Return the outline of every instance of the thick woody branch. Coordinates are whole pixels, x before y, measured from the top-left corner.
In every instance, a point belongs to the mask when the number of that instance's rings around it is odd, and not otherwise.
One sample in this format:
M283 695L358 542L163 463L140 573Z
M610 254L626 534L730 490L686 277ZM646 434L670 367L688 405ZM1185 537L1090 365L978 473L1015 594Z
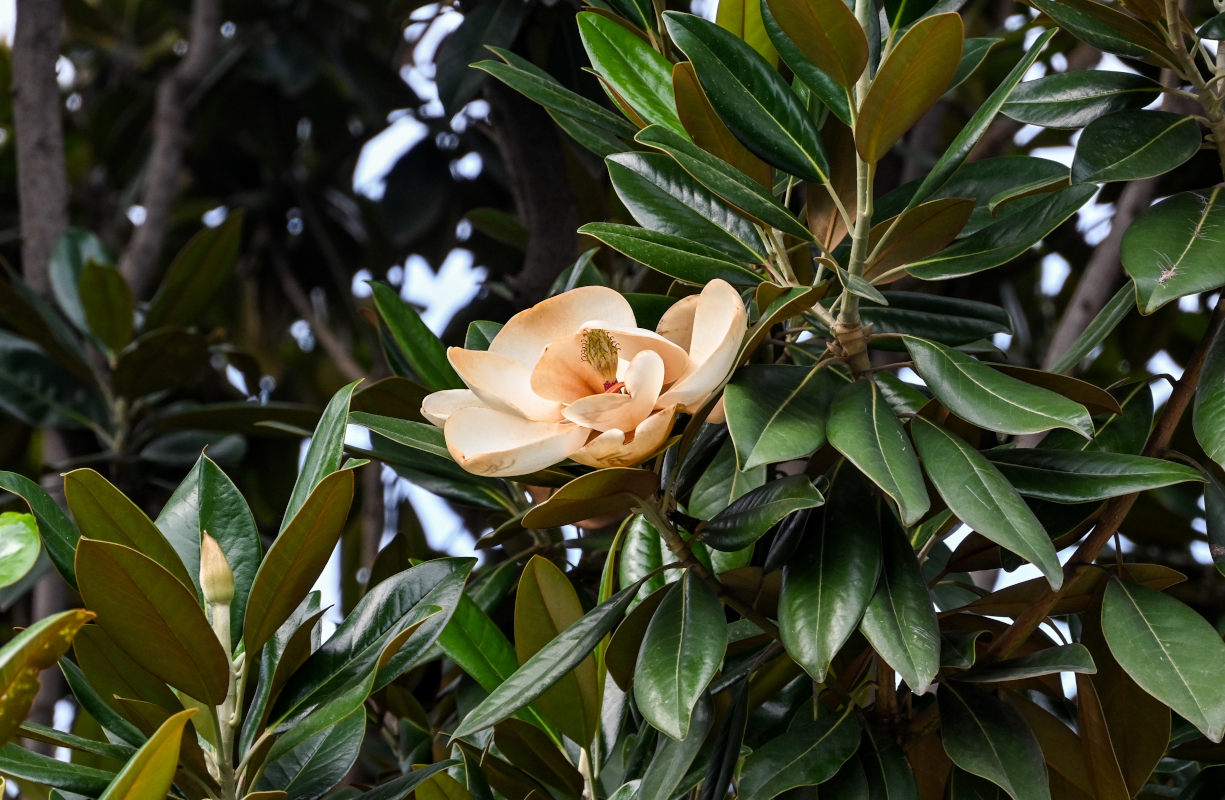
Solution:
M179 176L187 139L186 121L195 93L212 64L221 21L220 0L194 0L191 10L188 53L170 74L158 85L153 123L153 143L144 181L141 203L146 212L145 220L136 230L120 260L120 270L137 297L145 297L157 274L158 264L178 190Z
M55 69L59 51L61 20L61 0L18 0L13 50L13 92L23 270L27 283L44 298L50 295L49 266L54 247L68 223L68 192L64 152L60 95Z

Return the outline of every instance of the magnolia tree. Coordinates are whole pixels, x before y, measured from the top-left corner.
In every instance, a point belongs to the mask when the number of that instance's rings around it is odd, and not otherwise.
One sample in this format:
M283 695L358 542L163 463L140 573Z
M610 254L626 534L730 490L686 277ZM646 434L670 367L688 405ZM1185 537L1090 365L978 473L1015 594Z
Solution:
M1032 0L1008 38L966 38L959 2L722 1L717 23L641 0L611 0L577 16L583 44L615 114L506 50L475 66L541 104L576 144L599 156L632 223L592 222L581 231L627 257L588 254L560 277L554 296L504 322L473 322L463 348L445 348L388 286L373 290L390 362L406 381L336 394L315 431L277 536L265 550L245 500L217 465L203 457L155 520L89 469L66 474L67 515L29 480L7 479L32 512L0 517L4 581L22 573L41 544L85 606L36 623L3 648L0 658L0 740L21 736L70 749L71 761L56 761L10 742L0 749L0 772L59 797L312 798L724 798L1221 798L1225 688L1219 609L1195 610L1170 564L1146 563L1120 541L1164 520L1139 511L1153 494L1203 500L1206 535L1219 569L1225 561L1225 309L1225 207L1218 201L1225 139L1225 16L1156 0ZM1039 370L1008 362L1009 313L997 306L944 294L949 280L1017 263L1110 183L1124 187L1112 234L1128 279ZM314 584L347 523L355 470L372 458L470 512L489 562L450 558L411 562L402 537L373 563L365 596L325 641ZM1013 64L917 180L889 187L878 172L951 87L970 78L989 55ZM1102 386L1069 373L1126 376L1101 356L1123 332L1157 335L1147 315L1162 314L1197 337L1182 374L1157 412L1148 377ZM1032 156L974 158L975 147L1008 119L1078 135L1071 166ZM21 722L42 670L59 663L81 711L72 734ZM1132 72L1074 71L1023 81L1056 35L1137 66ZM1024 566L1035 576L993 590L995 572ZM367 449L344 445L348 423L371 432ZM1202 168L1154 183L1194 158ZM410 397L421 413L391 414Z

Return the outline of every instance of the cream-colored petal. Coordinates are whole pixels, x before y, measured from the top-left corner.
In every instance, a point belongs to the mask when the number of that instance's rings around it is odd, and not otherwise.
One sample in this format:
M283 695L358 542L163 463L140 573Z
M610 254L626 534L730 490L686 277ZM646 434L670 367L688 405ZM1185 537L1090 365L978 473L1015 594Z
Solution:
M557 423L529 421L517 415L490 408L477 406L460 409L451 414L444 427L444 434L450 454L462 468L472 473L494 477L503 477L527 474L546 468L567 458L585 443L591 432L569 422Z
M430 422L437 426L441 427L450 415L461 408L484 405L479 397L470 390L443 390L426 395L423 399L421 409L422 415Z
M678 404L685 410L693 410L700 405L729 373L733 367L747 329L747 314L738 294L724 281L714 281L703 290L694 319L691 353L692 370L665 391L659 401L659 405Z
M589 286L575 289L545 300L515 315L507 322L490 343L489 350L512 359L529 368L534 365L547 345L554 340L575 333L587 320L602 319L621 327L634 327L636 323L631 306L620 293L607 287Z
M604 432L570 455L572 459L586 465L599 468L632 466L640 463L651 456L663 446L671 432L677 411L675 405L657 411L642 422L628 435L617 429Z
M582 397L603 392L603 379L599 372L582 358L583 346L583 335L576 332L571 335L560 338L547 345L531 374L531 387L541 397L564 403L571 403Z
M563 415L572 422L597 431L620 430L632 430L652 413L663 384L664 366L662 359L655 351L645 350L636 355L625 371L622 379L625 384L626 393L619 392L592 394L581 398L563 409Z
M584 324L583 329L600 328L609 333L617 346L620 359L624 362L630 362L637 354L646 350L652 350L659 354L663 362L665 373L664 380L665 384L676 380L684 375L691 368L689 356L683 348L654 332L636 327L619 327L605 320L593 320Z
M518 413L530 420L556 422L561 420L561 403L538 396L531 388L531 374L528 369L510 358L490 352L451 347L447 352L449 361L470 389L487 405Z
M683 298L674 303L661 317L656 329L658 333L689 352L691 346L694 318L701 295L695 294Z

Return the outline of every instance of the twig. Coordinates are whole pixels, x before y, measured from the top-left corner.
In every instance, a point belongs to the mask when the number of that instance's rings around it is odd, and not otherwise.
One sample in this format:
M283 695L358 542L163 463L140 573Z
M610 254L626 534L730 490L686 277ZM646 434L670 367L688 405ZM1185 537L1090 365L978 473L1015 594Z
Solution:
M119 269L137 298L145 297L154 281L178 189L178 181L187 139L186 123L188 112L195 99L193 95L214 62L214 53L221 21L220 0L194 0L191 10L188 53L176 67L158 86L153 123L153 142L145 176L141 203L146 212L145 220L135 231L120 260ZM35 5L43 0L31 0Z

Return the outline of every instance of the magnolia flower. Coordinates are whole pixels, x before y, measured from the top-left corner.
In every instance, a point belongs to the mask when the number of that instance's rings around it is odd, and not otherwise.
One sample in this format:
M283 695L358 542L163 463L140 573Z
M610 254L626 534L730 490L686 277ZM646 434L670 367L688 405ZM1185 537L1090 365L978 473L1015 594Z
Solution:
M492 340L487 351L448 348L448 359L469 389L437 391L423 399L422 415L442 427L450 454L465 471L496 477L528 474L569 458L594 467L629 466L645 460L666 442L677 414L698 409L731 371L747 327L745 307L736 291L723 280L715 280L696 295L679 300L663 316L655 332L638 327L630 305L620 293L602 286L583 287L555 296L513 316Z

